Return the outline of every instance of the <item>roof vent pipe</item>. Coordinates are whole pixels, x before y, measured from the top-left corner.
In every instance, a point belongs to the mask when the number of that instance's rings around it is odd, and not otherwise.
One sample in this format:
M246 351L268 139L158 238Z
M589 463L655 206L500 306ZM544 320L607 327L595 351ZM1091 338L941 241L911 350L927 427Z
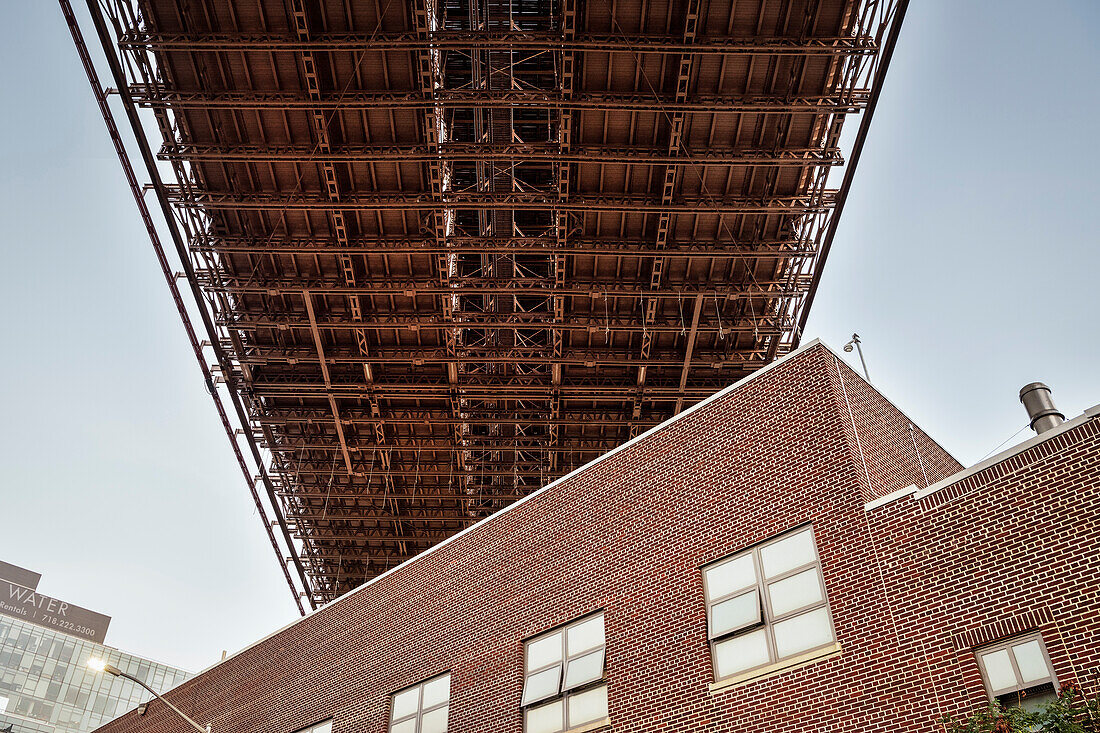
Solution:
M1052 400L1050 387L1040 382L1034 382L1023 387L1020 391L1020 399L1027 411L1030 419L1030 426L1037 434L1041 434L1064 423L1065 417L1055 406Z

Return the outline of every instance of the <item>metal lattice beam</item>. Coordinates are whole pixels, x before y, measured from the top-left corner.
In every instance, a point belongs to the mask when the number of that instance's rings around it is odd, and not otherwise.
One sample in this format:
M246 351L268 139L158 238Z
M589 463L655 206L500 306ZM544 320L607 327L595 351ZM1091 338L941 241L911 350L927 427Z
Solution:
M280 528L311 605L328 601L793 349L851 178L836 192L827 186L831 171L857 155L867 132L864 119L853 151L841 145L845 118L874 106L905 0L815 0L786 13L781 0L679 1L668 7L533 0L520 7L505 0L404 0L339 5L310 0L258 0L257 13L233 13L226 4L163 0L91 1L128 118L132 119L189 286L218 361L211 372L228 387ZM153 150L175 179L160 181Z

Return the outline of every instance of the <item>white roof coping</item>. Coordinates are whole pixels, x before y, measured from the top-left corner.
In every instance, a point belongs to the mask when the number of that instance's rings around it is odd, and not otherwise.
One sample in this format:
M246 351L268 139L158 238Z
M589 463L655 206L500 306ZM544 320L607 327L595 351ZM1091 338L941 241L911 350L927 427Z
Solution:
M919 491L918 487L914 484L907 486L875 499L865 504L865 511L869 511Z
M375 577L352 590L303 616L292 621L249 645L201 670L196 677L245 652L320 612L357 594L386 577L420 560L461 537L476 530L489 522L579 473L589 469L602 461L657 432L697 410L721 398L776 367L791 360L817 346L822 346L835 356L839 357L833 349L816 337L739 380L680 412L655 426L518 500L489 516L452 535L428 549Z

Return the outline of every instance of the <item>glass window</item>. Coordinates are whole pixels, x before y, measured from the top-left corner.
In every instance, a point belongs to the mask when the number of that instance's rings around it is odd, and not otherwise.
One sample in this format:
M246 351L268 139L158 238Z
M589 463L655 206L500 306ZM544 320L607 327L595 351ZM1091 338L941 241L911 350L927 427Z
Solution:
M605 647L604 615L597 613L529 640L525 645L525 674L521 704L524 708L525 733L556 733L603 720L608 716L606 683L598 684L604 679Z
M988 694L1004 705L1019 705L1031 707L1056 696L1058 687L1041 635L1036 634L1006 641L978 650L976 654Z
M812 527L805 527L704 567L703 572L709 635L716 680L721 680L833 646L835 638Z
M392 694L391 703L390 733L446 733L448 725L450 682L452 677L449 672Z

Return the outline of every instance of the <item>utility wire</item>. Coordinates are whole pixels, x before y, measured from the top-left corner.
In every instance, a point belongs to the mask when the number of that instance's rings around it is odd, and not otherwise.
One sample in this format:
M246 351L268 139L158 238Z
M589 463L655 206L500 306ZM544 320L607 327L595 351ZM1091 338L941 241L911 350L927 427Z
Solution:
M1022 427L982 457L977 463L979 463L994 454L1003 446L1011 441L1027 428L1030 427L1030 423L1025 423Z

